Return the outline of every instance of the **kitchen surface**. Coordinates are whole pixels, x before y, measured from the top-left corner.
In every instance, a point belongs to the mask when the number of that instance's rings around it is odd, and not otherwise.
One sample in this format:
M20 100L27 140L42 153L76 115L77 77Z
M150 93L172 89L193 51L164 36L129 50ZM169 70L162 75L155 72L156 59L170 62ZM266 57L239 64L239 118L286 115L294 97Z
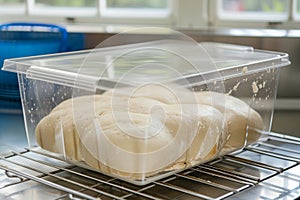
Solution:
M77 0L73 2L36 0L14 1L0 0L0 60L1 64L0 83L0 199L89 200L109 199L152 200L172 199L176 200L247 199L300 199L300 37L300 1L270 0L263 2L248 0L196 0L180 1L164 0L160 1L150 0L93 0L87 1Z

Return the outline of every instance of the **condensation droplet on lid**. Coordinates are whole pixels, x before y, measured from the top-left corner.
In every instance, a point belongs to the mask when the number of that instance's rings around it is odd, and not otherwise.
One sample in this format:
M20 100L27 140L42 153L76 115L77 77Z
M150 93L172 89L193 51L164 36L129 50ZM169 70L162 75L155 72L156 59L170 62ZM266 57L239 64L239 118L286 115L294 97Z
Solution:
M240 84L240 82L238 82L233 88L234 91L238 91L237 90Z
M247 67L243 67L242 69L242 73L244 73L244 74L248 72L248 68Z
M252 89L253 93L256 93L254 94L258 93L259 89L256 82L253 82L252 85Z
M264 88L267 82L268 81L264 81L263 84L263 88Z
M240 84L240 82L237 82L233 87L231 90L228 90L230 91L225 94L228 95L232 95L230 94L234 91L238 91L237 90Z

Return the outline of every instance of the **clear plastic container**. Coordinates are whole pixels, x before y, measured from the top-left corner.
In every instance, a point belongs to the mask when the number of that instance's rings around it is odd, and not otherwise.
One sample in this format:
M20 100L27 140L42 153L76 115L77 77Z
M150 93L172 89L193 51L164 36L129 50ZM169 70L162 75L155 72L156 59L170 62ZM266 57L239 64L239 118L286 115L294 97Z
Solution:
M256 50L251 47L217 43L196 43L185 40L171 39L101 48L91 50L51 55L12 59L5 60L3 70L17 72L27 133L30 149L38 146L72 163L136 184L143 185L203 162L211 160L220 155L243 147L257 140L263 140L270 131L280 69L290 64L287 53Z

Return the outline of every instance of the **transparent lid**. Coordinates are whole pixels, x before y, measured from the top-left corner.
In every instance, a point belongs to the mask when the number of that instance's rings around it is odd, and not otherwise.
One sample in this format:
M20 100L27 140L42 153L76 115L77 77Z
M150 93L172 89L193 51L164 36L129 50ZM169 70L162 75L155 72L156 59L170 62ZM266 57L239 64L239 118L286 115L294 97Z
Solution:
M289 64L288 55L284 53L256 50L252 47L219 43L204 42L195 44L189 41L181 40L171 40L159 40L151 42L146 42L110 47L98 48L91 50L29 57L12 59L5 60L2 70L25 74L29 78L73 86L76 81L76 86L85 88L94 87L95 81L99 82L98 87L110 88L114 88L116 83L134 86L144 83L162 81L166 82L179 81L183 79L188 80L188 84L201 84L201 81L210 82L222 79L227 77L240 76L269 68L285 66Z

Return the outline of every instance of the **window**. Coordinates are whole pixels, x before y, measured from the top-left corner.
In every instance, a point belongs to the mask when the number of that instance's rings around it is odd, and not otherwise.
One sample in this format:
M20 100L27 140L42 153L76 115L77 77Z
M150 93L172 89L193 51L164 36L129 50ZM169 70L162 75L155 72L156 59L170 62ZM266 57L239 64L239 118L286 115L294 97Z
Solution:
M43 6L49 7L47 6L54 7L68 7L72 8L77 7L94 7L98 4L96 4L96 0L61 0L50 0L52 1L46 0L35 0L36 6L39 7L45 7Z
M50 0L52 1L46 0L34 0L36 1L31 1L31 3L29 7L29 13L35 15L51 15L66 16L70 16L74 15L79 16L96 16L97 14L97 0Z
M170 13L170 0L101 0L100 3L101 15L105 16L116 17L120 16L127 17L138 17L136 16L145 17L165 17L169 15Z
M25 12L25 6L26 8L25 0L0 0L0 12L4 13L13 14L24 14Z
M298 28L300 24L296 22L297 10L297 2L300 0L214 0L209 2L209 20L208 24L212 26L221 27L249 28L281 28L285 29L290 28ZM299 21L300 19L300 10L299 12Z
M300 19L300 0L296 0L298 1L293 1L295 2L293 12L293 16L295 20L299 21Z
M255 20L262 21L266 20L277 21L282 21L288 19L288 0L218 0L218 16L220 19L231 20L244 20L257 21Z
M0 0L0 10L3 11L2 14L24 14L26 13L31 16L37 15L44 16L54 16L77 17L81 16L94 17L104 16L107 17L138 17L145 18L149 17L154 18L163 18L168 17L171 11L171 0L50 0Z

